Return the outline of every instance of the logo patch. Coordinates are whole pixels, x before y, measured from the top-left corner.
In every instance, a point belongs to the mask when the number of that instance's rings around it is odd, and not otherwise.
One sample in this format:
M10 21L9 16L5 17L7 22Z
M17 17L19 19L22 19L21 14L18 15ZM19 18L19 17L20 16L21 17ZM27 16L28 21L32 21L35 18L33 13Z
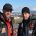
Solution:
M4 22L1 22L1 24L4 24Z

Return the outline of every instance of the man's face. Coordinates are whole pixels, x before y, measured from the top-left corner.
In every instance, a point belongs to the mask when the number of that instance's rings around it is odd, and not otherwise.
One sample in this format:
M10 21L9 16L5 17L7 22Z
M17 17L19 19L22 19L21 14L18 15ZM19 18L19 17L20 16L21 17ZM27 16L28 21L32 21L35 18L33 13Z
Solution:
M6 18L9 18L11 16L11 12L9 11L10 12L6 11L5 14Z
M30 15L29 13L23 13L23 19L28 20L28 19Z

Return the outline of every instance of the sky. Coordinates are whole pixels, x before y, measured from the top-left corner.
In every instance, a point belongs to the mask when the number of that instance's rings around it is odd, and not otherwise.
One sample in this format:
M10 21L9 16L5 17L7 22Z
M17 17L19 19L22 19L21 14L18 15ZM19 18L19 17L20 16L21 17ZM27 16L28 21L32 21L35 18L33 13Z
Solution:
M21 12L22 8L25 7L30 7L28 8L32 11L36 11L36 0L0 0L0 11L2 11L3 7L6 3L10 3L13 7L13 11L17 12Z

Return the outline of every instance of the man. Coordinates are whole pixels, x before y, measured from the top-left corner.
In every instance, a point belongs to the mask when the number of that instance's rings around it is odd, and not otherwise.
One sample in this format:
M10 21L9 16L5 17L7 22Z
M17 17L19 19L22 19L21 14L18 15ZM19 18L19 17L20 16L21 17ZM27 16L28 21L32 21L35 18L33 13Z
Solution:
M4 35L2 34L1 36L12 36L12 27L13 29L12 24L11 15L13 8L12 10L12 5L8 3L6 3L3 7L3 14L0 18L1 18L0 21L0 22L2 25L2 32L0 33L4 33Z
M19 22L18 34L18 36L28 36L28 32L27 28L29 24L31 25L32 21L31 23L30 16L30 9L28 7L24 7L22 10L22 14L23 20L20 24ZM32 26L29 27L31 28Z

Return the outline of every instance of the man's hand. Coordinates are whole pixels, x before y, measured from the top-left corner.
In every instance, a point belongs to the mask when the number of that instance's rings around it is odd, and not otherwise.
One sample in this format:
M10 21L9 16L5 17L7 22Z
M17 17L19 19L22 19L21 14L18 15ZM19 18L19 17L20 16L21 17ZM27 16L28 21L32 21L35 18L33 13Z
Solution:
M4 28L2 28L2 33L5 33L6 31L6 29Z

